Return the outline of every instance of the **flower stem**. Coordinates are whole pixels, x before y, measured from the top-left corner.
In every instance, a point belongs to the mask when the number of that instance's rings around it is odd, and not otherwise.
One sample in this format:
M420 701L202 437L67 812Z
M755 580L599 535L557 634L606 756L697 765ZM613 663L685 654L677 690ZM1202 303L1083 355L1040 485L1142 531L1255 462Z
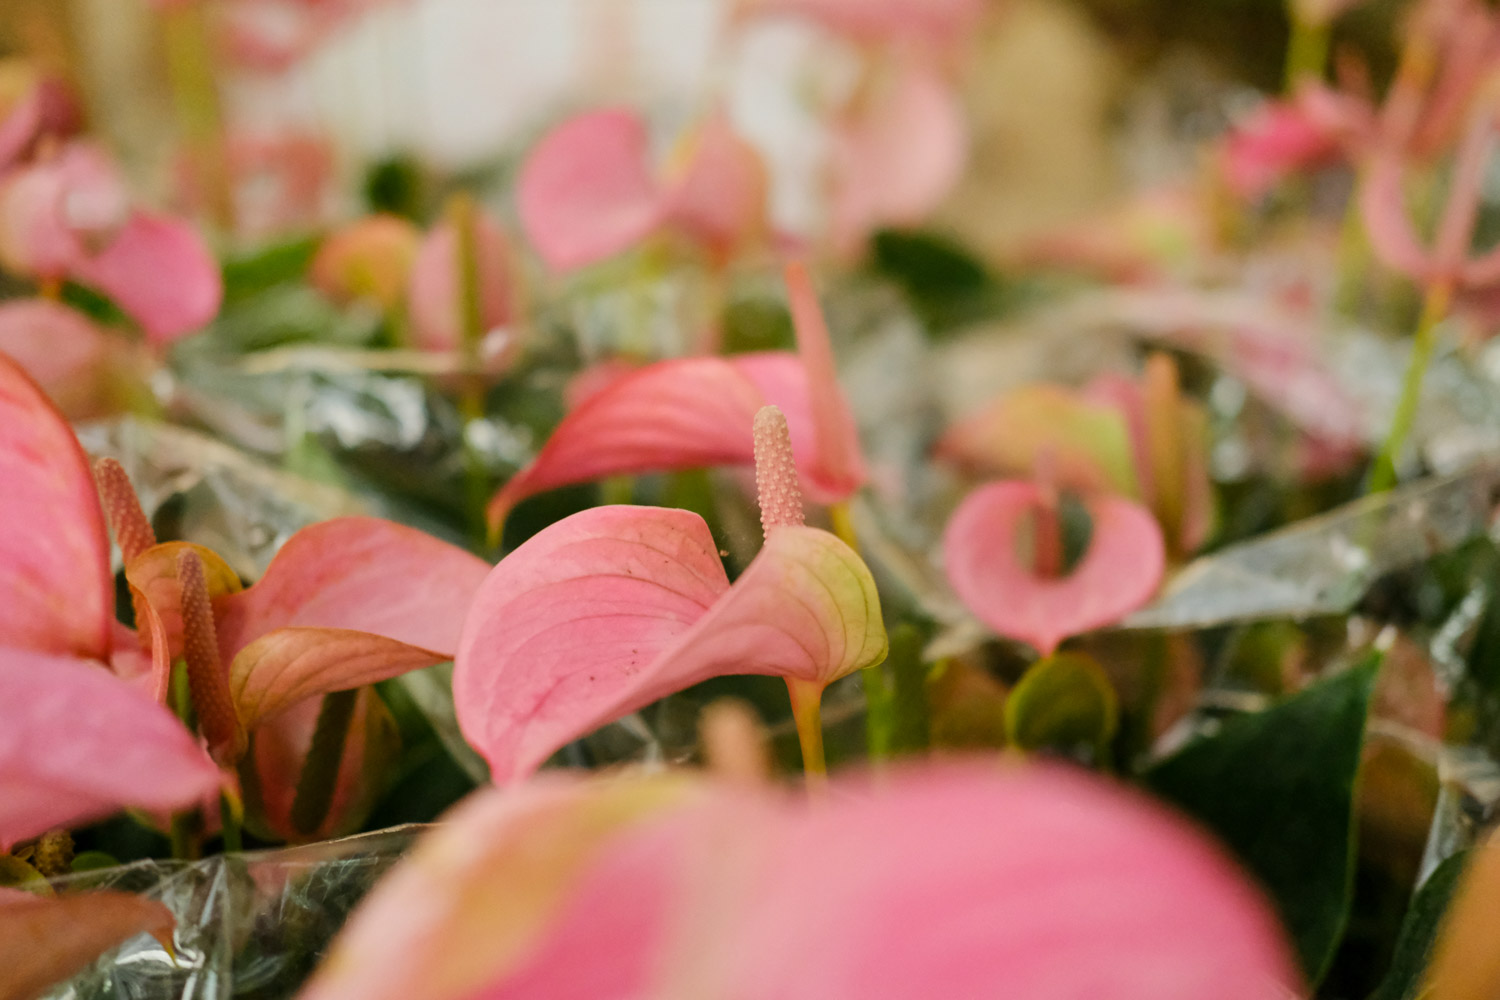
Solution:
M1285 62L1284 89L1288 95L1292 94L1299 82L1306 77L1321 78L1328 60L1331 36L1331 25L1327 23L1309 23L1292 11L1290 19L1291 30Z
M1367 493L1375 494L1387 491L1396 484L1396 463L1413 424L1420 399L1421 387L1435 349L1435 327L1447 314L1452 295L1452 284L1447 281L1439 281L1428 287L1413 341L1412 352L1390 429L1373 466Z
M825 685L788 677L787 684L802 753L807 786L810 794L820 795L826 785L826 767L821 720L821 697Z
M827 508L833 532L837 537L858 554L859 546L857 534L849 508L849 501L840 501Z
M483 463L469 436L469 424L484 418L485 390L480 367L480 347L484 334L476 230L477 207L472 197L465 193L458 193L447 204L447 215L454 229L458 284L456 291L460 326L460 343L463 360L459 406L464 425L463 452L467 506L477 526L477 538L485 539L488 534L485 516L486 485Z

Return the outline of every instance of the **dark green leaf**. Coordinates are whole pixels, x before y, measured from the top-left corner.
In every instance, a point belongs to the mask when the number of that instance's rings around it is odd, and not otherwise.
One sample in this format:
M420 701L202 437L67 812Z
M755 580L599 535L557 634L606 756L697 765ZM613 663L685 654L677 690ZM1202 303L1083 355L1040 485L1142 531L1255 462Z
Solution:
M1062 652L1038 661L1029 667L1006 701L1005 714L1007 738L1011 744L1026 750L1054 749L1064 752L1086 751L1098 756L1103 754L1118 726L1118 702L1109 678L1097 662L1083 654Z
M1417 892L1403 922L1389 972L1370 1000L1416 1000L1421 990L1423 975L1427 967L1440 925L1463 870L1468 852L1460 852L1441 863L1429 876Z
M1217 734L1194 741L1150 770L1145 778L1152 787L1217 832L1265 886L1277 904L1312 983L1322 979L1345 927L1352 898L1354 794L1364 732L1380 655L1373 652L1358 666L1311 687L1265 711L1226 720Z

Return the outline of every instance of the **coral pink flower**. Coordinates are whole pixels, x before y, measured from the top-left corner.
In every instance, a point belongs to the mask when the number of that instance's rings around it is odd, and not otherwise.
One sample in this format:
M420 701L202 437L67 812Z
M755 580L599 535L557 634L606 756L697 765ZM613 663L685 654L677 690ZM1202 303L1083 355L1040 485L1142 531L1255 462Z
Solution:
M562 420L534 461L510 480L491 501L487 512L492 528L498 528L515 504L529 496L565 485L606 477L753 462L750 428L755 413L768 402L779 406L787 416L802 482L813 500L828 503L844 500L863 484L867 475L850 409L837 383L827 330L810 280L802 266L793 263L785 270L800 353L762 352L726 357L702 357L658 362L618 377L591 394Z
M69 143L53 158L11 172L0 184L0 261L7 267L47 283L69 278L106 294L141 327L153 344L164 345L201 328L217 314L223 291L219 265L199 235L187 223L133 207L119 174L101 152L86 143Z
M585 113L562 123L540 141L521 168L516 190L517 208L528 238L551 270L564 273L614 256L667 229L687 238L720 261L765 235L766 174L757 154L730 126L722 111L709 115L685 139L679 162L659 171L651 161L646 124L636 112L618 108Z
M704 1000L1009 997L1031 1000L1260 1000L1300 989L1286 941L1264 899L1217 847L1160 806L1090 776L1049 766L961 761L899 768L874 780L839 781L825 801L808 803L775 792L703 784L683 776L613 781L540 780L520 788L480 792L456 809L362 904L300 997L304 1000L391 1000L420 994L428 1000L690 996Z
M114 623L108 539L87 460L63 417L12 361L0 353L0 483L0 588L8 597L0 606L0 769L0 848L57 826L100 818L122 807L173 808L197 802L220 785L217 771L176 718L108 669L111 663L125 674L136 668L134 636Z
M1149 511L1127 500L1103 494L1087 495L1082 500L1092 522L1088 547L1075 567L1063 572L1058 565L1056 491L1029 482L1009 481L986 485L970 493L951 518L943 537L943 558L948 579L965 605L985 624L1003 636L1028 643L1043 657L1051 655L1064 638L1113 623L1146 603L1154 595L1165 569L1165 550L1161 530ZM1032 530L1036 551L1053 545L1052 566L1041 572L1037 563L1023 562L1019 543L1028 524Z
M620 505L588 509L547 527L500 562L479 590L455 660L455 703L465 736L489 760L497 783L525 778L560 747L610 721L702 680L735 672L786 677L795 701L817 700L827 683L885 658L886 640L873 580L858 555L831 534L802 525L801 502L784 422L771 406L756 418L755 444L766 545L731 587L719 559L717 545L702 518L689 511Z

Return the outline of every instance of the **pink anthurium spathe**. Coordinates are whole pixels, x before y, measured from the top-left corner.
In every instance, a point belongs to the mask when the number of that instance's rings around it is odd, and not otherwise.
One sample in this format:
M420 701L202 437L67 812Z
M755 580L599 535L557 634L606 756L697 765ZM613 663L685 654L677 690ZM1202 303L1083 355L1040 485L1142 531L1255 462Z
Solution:
M1294 99L1289 101L1269 101L1261 105L1234 127L1225 140L1220 151L1222 175L1231 192L1242 199L1251 200L1263 196L1288 177L1313 168L1337 162L1345 151L1340 134L1325 120L1310 112L1307 105Z
M203 327L216 315L224 292L218 263L201 237L187 222L132 206L119 173L101 152L84 142L71 142L50 158L12 172L0 184L0 263L47 285L69 278L107 295L140 326L152 343L164 345Z
M958 597L986 625L1002 636L1028 643L1043 657L1050 655L1065 638L1113 623L1146 603L1155 593L1165 569L1165 548L1160 528L1149 510L1120 497L1096 493L1081 498L1093 525L1088 547L1075 566L1064 572L1054 554L1050 568L1022 558L1020 547L1024 529L1032 527L1038 553L1056 540L1041 537L1056 530L1056 490L1023 480L992 483L974 490L960 505L945 528L942 549L946 574Z
M111 674L102 664L82 658L52 655L0 645L0 849L52 829L64 828L107 817L125 807L165 811L194 805L215 793L221 785L221 774L177 718L136 687Z
M754 460L751 426L755 413L767 402L779 406L787 416L802 483L814 501L828 503L845 500L864 483L867 475L851 412L836 379L828 334L810 279L801 264L788 264L786 278L798 340L799 353L771 352L662 361L619 376L587 396L557 427L533 462L514 476L491 500L486 514L494 532L516 504L527 497L554 488L615 475L630 475L727 464L748 465Z
M541 140L522 166L517 182L517 207L526 235L551 270L568 272L626 251L663 229L670 229L703 247L721 261L766 233L766 173L757 154L730 126L723 112L712 113L685 139L678 162L660 170L653 166L645 121L632 110L617 108L586 113L561 124Z
M14 359L42 388L63 413L74 419L102 416L118 406L121 385L128 385L136 374L134 361L128 345L81 313L58 302L40 298L9 300L0 305L0 351Z
M1084 774L1043 765L998 766L973 760L899 768L876 779L839 780L827 800L808 804L777 792L695 782L683 776L565 782L552 777L514 789L482 791L461 806L378 886L355 913L299 1000L395 1000L418 993L428 1000L682 996L708 1000L1012 997L1028 1000L1252 1000L1297 993L1301 985L1284 936L1263 897L1216 846L1176 817L1141 797Z
M711 533L701 517L688 511L620 505L588 509L547 527L500 562L477 594L455 660L455 701L464 734L490 763L497 783L524 779L562 746L599 726L701 680L728 674L767 674L786 678L800 719L812 712L826 684L885 658L886 638L873 581L859 556L831 534L805 526L784 417L767 406L755 421L755 447L765 546L731 587Z
M831 126L829 235L837 252L852 254L874 230L886 226L915 226L935 210L962 176L968 155L969 133L957 90L933 64L915 59L896 60L887 74L877 74L871 87L848 109L834 119Z
M747 0L737 6L740 16L796 16L819 22L831 30L859 42L871 43L896 42L909 44L914 41L945 47L960 42L975 29L984 12L986 0Z

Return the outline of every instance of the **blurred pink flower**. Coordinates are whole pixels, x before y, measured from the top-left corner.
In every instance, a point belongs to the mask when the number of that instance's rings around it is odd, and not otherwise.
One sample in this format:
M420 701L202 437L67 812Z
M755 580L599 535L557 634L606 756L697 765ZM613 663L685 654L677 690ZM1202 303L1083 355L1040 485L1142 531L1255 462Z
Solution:
M517 208L527 237L550 269L564 273L614 256L661 232L672 232L690 241L721 263L735 252L763 239L766 233L766 175L757 152L733 130L723 112L711 113L683 138L678 158L660 169L652 163L645 121L632 110L617 108L578 115L550 131L528 155L516 183Z
M515 505L526 497L558 487L613 476L731 464L747 465L754 461L750 429L755 413L768 402L777 405L787 416L802 482L812 499L823 504L845 500L866 481L867 474L851 412L837 381L828 333L810 278L799 263L785 269L799 352L769 351L720 357L700 357L656 362L606 381L565 416L531 464L517 473L491 500L486 514L492 529L498 529Z
M200 235L186 222L135 207L113 164L95 146L82 142L70 142L50 158L14 170L0 178L0 261L6 268L46 283L71 279L105 294L140 326L153 344L164 345L200 329L216 316L224 292L218 263Z
M805 18L822 24L832 31L862 43L926 44L935 47L950 47L964 40L977 28L986 8L986 0L744 0L738 6L739 16L787 16Z
M1262 1000L1301 988L1285 938L1263 897L1214 844L1163 808L1102 780L1053 766L952 761L899 768L872 778L838 780L825 800L810 803L775 792L705 784L688 777L573 781L545 778L518 788L480 792L456 809L361 905L300 1000L393 1000L418 995L430 1000L683 996L704 1000L1009 997L1027 1000Z
M1253 200L1262 197L1290 176L1341 160L1344 150L1339 134L1330 128L1328 123L1311 114L1301 102L1294 99L1290 101L1266 101L1230 131L1221 148L1221 171L1231 192L1242 199Z
M422 236L412 223L395 215L377 214L359 219L330 233L323 241L310 266L309 280L322 293L341 304L368 299L390 314L404 308L411 271Z
M410 266L407 295L414 345L429 350L459 350L463 337L460 311L462 294L457 231L452 219L445 219L433 227L419 242ZM485 211L474 212L474 250L481 330L485 336L482 348L487 368L504 368L521 347L515 327L519 309L513 248L500 223Z

